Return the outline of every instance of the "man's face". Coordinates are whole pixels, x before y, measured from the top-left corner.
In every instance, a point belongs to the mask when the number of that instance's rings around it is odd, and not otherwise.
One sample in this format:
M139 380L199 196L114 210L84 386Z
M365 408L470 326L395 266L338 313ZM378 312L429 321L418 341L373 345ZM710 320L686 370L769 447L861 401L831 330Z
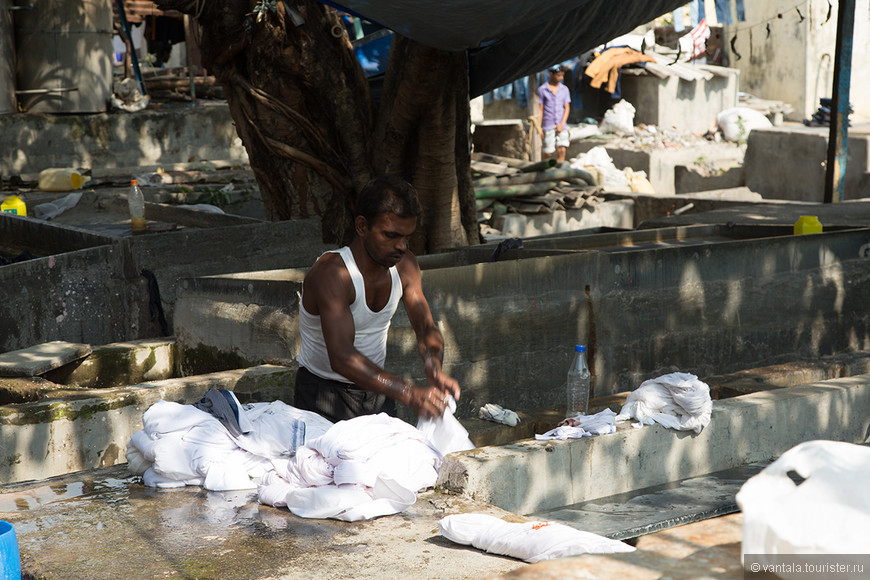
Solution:
M557 83L562 81L564 77L564 72L560 71L556 72L552 71L550 71L550 78L551 82Z
M378 214L369 224L361 217L360 234L363 239L365 249L373 261L383 266L388 267L396 265L408 250L408 244L410 237L416 230L417 218L413 217L407 218L402 218L393 213Z

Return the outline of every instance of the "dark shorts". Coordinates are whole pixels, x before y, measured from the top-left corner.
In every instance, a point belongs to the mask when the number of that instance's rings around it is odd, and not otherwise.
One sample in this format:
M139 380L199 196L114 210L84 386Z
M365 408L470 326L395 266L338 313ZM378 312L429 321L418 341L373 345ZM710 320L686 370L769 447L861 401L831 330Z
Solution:
M396 417L396 406L395 401L383 395L362 389L350 384L318 377L303 367L299 367L296 375L294 399L294 407L315 412L333 422L349 419L363 415L369 415L383 412Z

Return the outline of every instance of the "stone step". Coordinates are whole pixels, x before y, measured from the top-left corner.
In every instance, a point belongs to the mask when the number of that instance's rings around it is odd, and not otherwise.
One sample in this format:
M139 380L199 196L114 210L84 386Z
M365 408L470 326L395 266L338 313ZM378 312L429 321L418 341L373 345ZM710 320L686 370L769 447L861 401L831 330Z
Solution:
M73 343L62 341L54 341L0 354L0 377L34 377L60 367L71 362L84 358L92 352L92 348L89 344Z

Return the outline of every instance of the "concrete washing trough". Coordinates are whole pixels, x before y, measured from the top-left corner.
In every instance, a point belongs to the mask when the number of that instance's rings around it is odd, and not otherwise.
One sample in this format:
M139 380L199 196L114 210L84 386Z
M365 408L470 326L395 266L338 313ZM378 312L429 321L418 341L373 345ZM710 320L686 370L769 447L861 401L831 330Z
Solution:
M613 435L570 441L534 441L534 435L550 429L564 416L562 408L518 409L522 423L512 428L471 417L462 419L478 449L448 456L437 483L441 489L518 514L533 514L770 459L804 439L825 438L855 442L866 441L870 423L870 353L857 353L808 362L789 363L708 378L715 401L712 423L700 434L682 433L655 426L636 429L623 422ZM124 463L127 439L141 427L142 412L159 399L192 404L210 388L232 389L242 402L281 400L291 404L295 366L264 365L172 379L175 347L172 340L148 340L83 349L81 345L54 345L56 350L76 353L74 360L42 373L66 384L43 380L55 388L33 389L27 402L9 403L8 388L0 411L0 485ZM593 399L591 411L621 408L626 392ZM14 357L22 352L0 355L0 373ZM32 356L33 370L42 370L45 363ZM122 384L139 377L153 380Z
M445 370L459 381L464 391L456 413L461 418L476 417L480 407L491 402L516 410L551 408L561 403L564 375L574 343L588 344L593 378L593 397L604 397L634 389L644 380L678 370L706 377L793 360L803 360L870 349L870 314L864 306L870 287L870 270L866 269L870 229L858 227L838 229L833 224L822 234L795 237L787 226L747 226L734 224L667 228L585 235L560 234L523 241L523 249L506 250L494 262L495 243L420 257L424 289L436 322L446 338ZM265 364L291 365L298 349L296 311L304 270L293 268L181 279L177 290L174 325L180 364L187 374ZM414 334L402 311L393 318L388 339L387 368L411 380L421 381Z
M759 465L804 440L821 437L861 443L867 439L870 398L866 313L860 308L870 288L866 266L870 231L862 227L839 228L829 224L824 234L795 237L784 227L708 226L541 237L493 258L496 244L423 257L424 288L448 345L446 367L464 386L459 415L479 448L447 457L437 489L472 505L489 505L521 516L544 517L620 538L670 524L659 521L627 531L587 517L597 503L627 505L626 495L675 484L695 490L711 474ZM128 437L141 427L141 414L158 399L195 403L210 386L234 390L243 401L292 400L295 312L303 269L290 269L182 278L175 289L174 338L139 345L134 341L91 347L92 353L41 373L40 378L60 386L25 401L0 405L0 485L122 464ZM695 373L710 384L715 399L713 421L701 434L677 432L653 426L636 429L624 422L615 434L573 441L535 441L533 437L558 423L568 348L575 341L591 345L596 383L592 410L620 407L626 393L645 379L676 370ZM411 328L399 312L391 330L389 366L412 378L417 373ZM516 429L475 419L478 407L493 401L519 412L523 420ZM151 361L150 370L124 374L116 364L98 363L99 353L127 350L126 360ZM736 508L720 503L717 514ZM130 354L138 348L153 354Z

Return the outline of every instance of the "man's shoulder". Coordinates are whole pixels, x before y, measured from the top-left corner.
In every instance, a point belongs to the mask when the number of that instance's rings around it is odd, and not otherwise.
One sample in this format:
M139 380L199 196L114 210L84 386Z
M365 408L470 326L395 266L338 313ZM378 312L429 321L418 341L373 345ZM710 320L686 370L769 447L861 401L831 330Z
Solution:
M419 279L421 275L421 270L416 256L412 252L407 252L399 262L395 265L400 278L404 284L407 284L409 280Z
M318 281L324 279L335 279L335 277L341 277L347 275L347 268L341 255L337 252L327 252L320 256L315 262L306 274L307 281Z

